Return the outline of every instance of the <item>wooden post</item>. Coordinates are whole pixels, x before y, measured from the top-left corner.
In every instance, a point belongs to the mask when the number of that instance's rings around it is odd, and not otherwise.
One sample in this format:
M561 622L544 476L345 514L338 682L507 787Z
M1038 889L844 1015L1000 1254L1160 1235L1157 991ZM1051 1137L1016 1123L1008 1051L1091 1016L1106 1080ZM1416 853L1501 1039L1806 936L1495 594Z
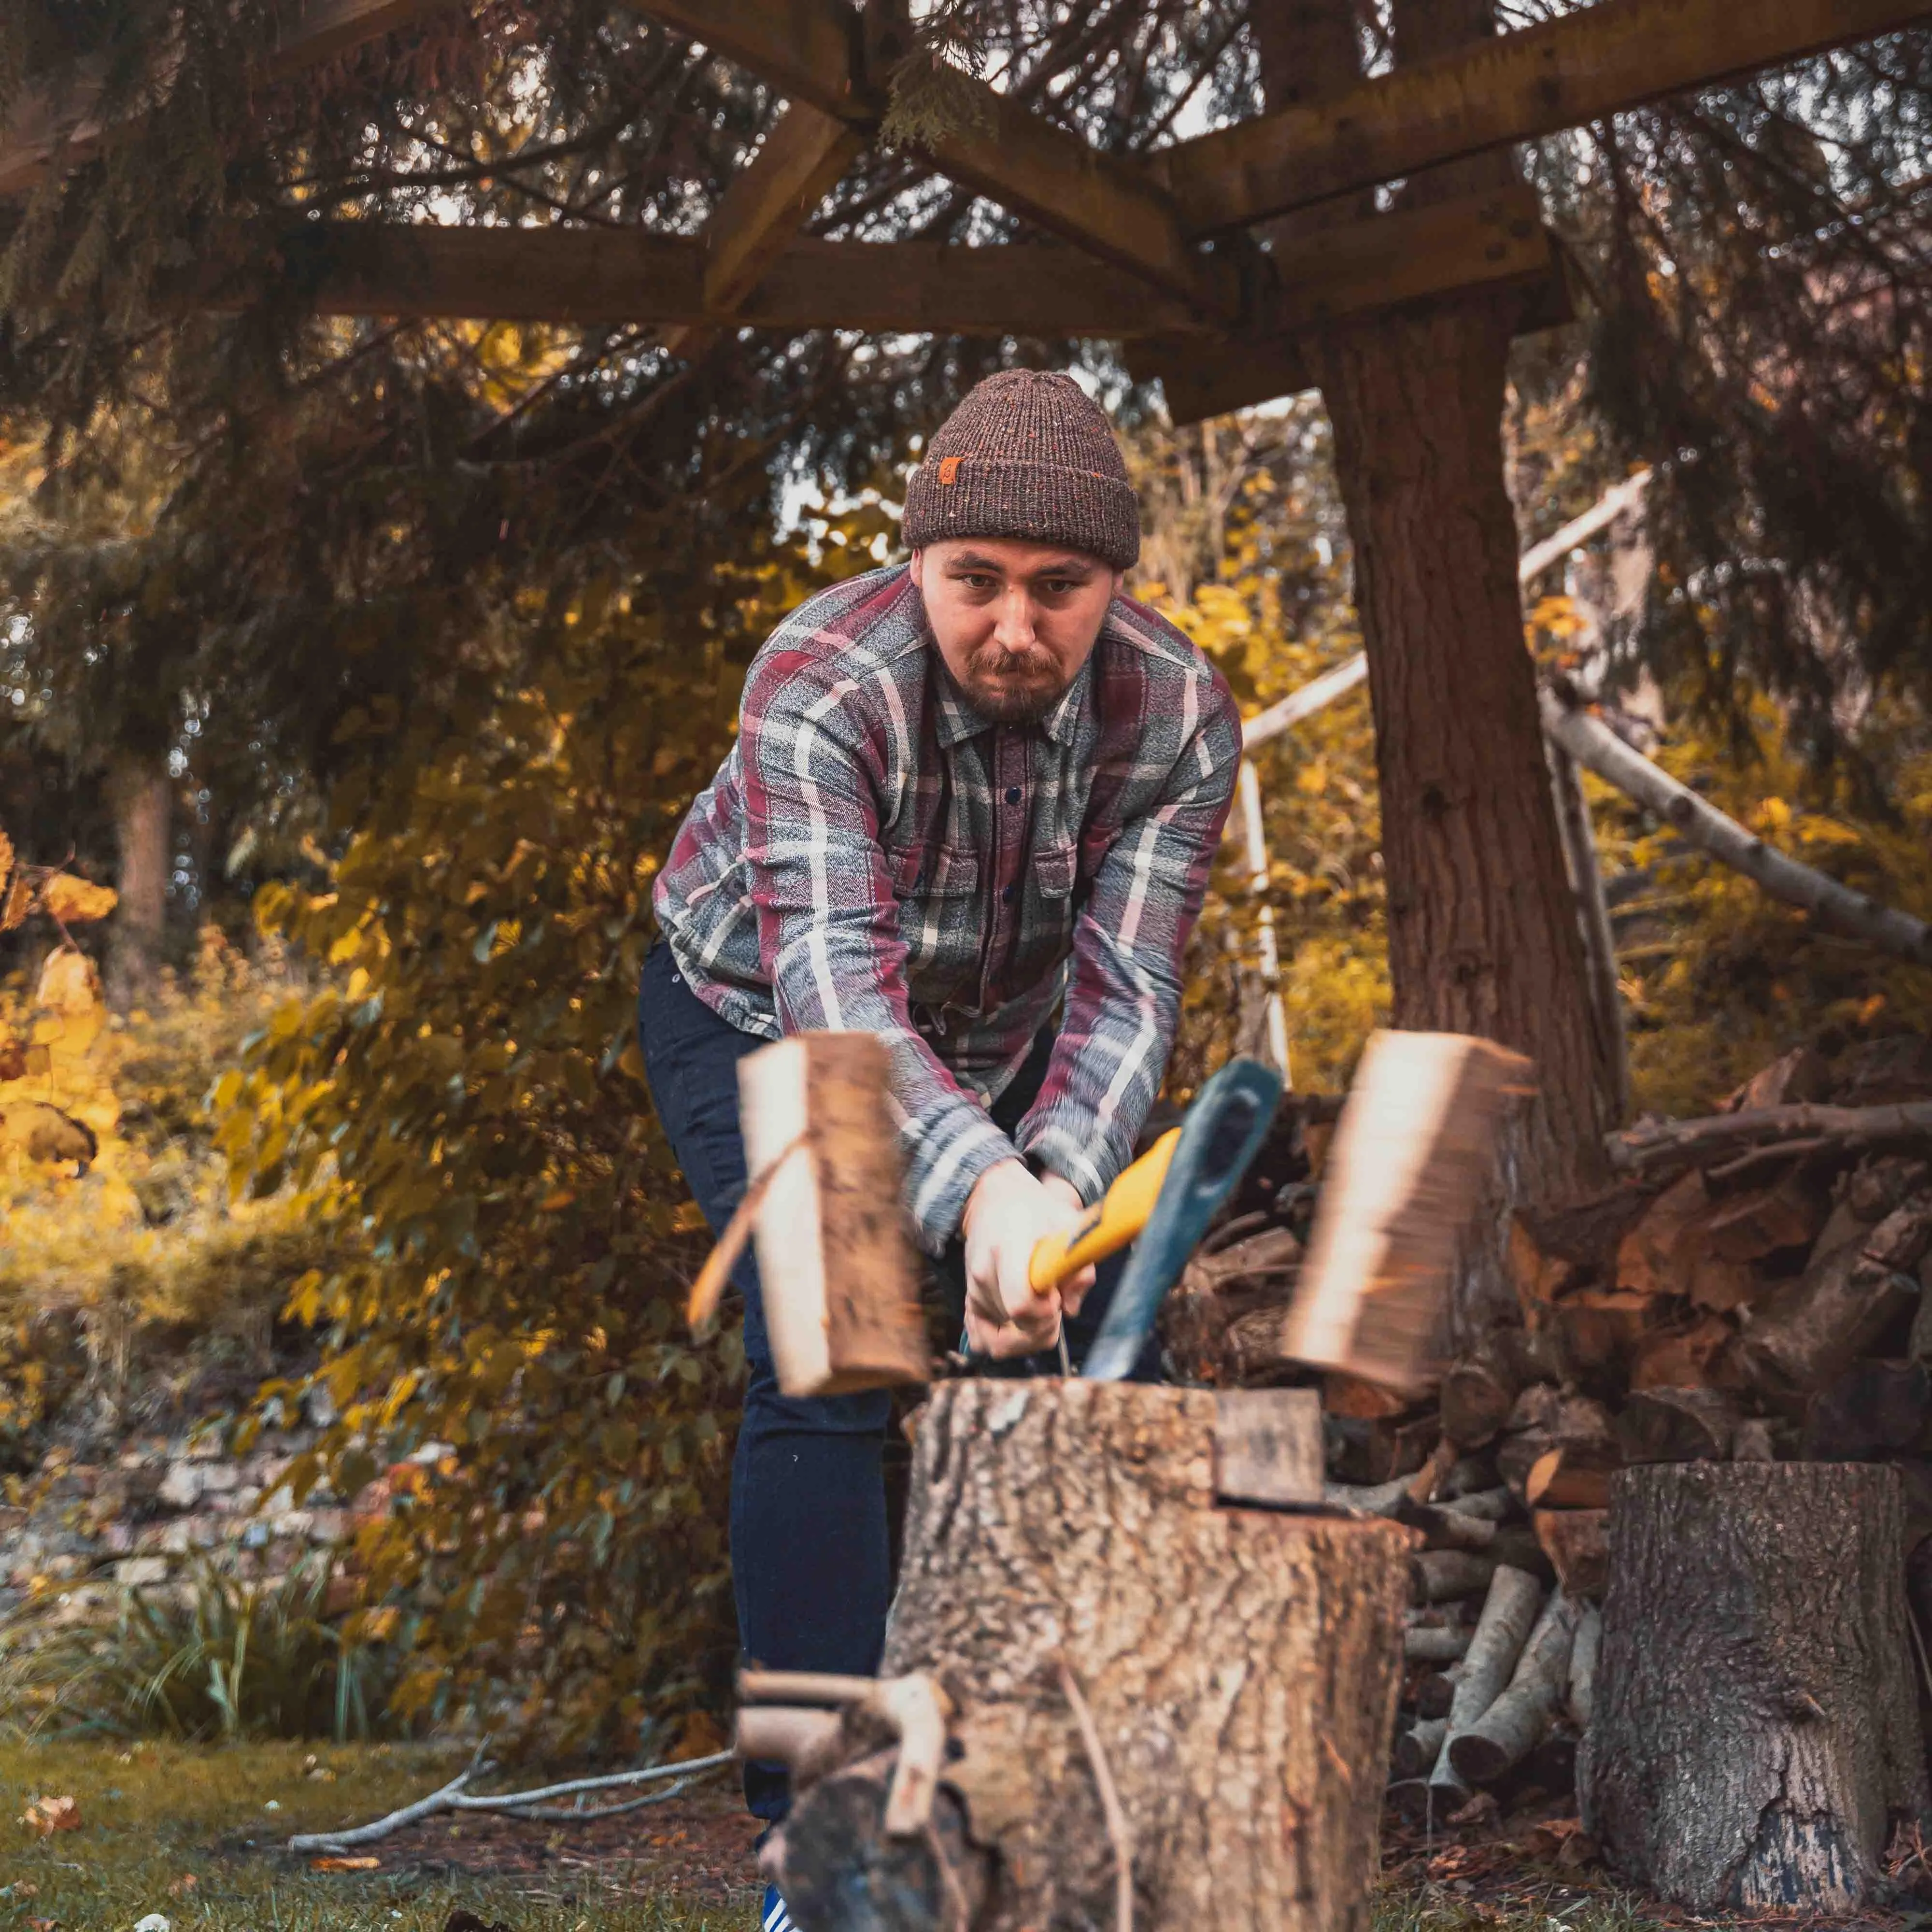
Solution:
M895 1932L1018 1932L1022 1927L1120 1926L1124 1908L1153 1932L1367 1932L1376 1830L1399 1684L1409 1532L1388 1521L1225 1507L1216 1496L1216 1400L1211 1392L1120 1384L965 1380L940 1386L917 1427L905 1560L881 1668L892 1677L925 1672L952 1702L951 1745L930 1837L886 1842L879 1743L855 1724L844 1762L807 1782L768 1860L806 1932L867 1925Z
M1250 887L1257 905L1258 946L1266 1012L1269 1057L1287 1087L1292 1088L1286 1010L1280 985L1280 962L1272 906L1269 899L1270 868L1258 775L1252 761L1244 758L1239 769L1238 789Z
M1560 833L1576 904L1594 1012L1600 1032L1602 1050L1610 1070L1615 1119L1618 1124L1628 1117L1630 1100L1628 1045L1617 978L1615 944L1588 806L1576 764L1564 748L1546 737L1545 752L1550 772Z
M1622 1876L1700 1912L1780 1910L1842 1914L1870 1900L1881 1881L1880 1861L1895 1817L1924 1818L1928 1794L1907 1634L1901 1492L1895 1470L1874 1464L1696 1462L1657 1464L1624 1471L1613 1479L1609 1574L1590 1720L1578 1773L1583 1822Z

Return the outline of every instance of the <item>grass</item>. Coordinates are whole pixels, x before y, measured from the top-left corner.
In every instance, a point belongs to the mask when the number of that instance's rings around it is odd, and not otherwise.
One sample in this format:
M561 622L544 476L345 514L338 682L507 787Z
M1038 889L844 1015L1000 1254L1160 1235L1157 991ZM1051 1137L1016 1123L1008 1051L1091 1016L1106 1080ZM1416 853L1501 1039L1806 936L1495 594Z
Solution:
M428 1882L404 1868L364 1874L320 1874L269 1848L292 1833L362 1822L425 1793L460 1768L464 1754L422 1745L343 1746L282 1742L205 1746L162 1742L0 1744L0 1931L124 1932L157 1911L178 1932L440 1932L457 1906L526 1932L751 1932L752 1912L680 1900L673 1892L642 1899L598 1895L591 1880L580 1901L568 1898L560 1874ZM34 1798L68 1795L77 1800L82 1826L40 1838L18 1821ZM333 1782L304 1773L310 1755Z
M167 1917L172 1932L440 1932L458 1907L517 1932L752 1932L750 1903L724 1907L666 1888L643 1898L605 1892L593 1875L566 1867L530 1875L428 1882L402 1862L374 1873L320 1874L273 1848L292 1833L360 1823L432 1790L462 1765L462 1752L424 1744L190 1744L61 1742L0 1746L0 1932L126 1932L152 1912ZM1390 1882L1376 1893L1372 1932L1655 1932L1638 1902L1615 1892L1522 1885L1505 1901L1460 1896L1450 1885ZM34 1798L70 1795L79 1803L82 1828L39 1838L17 1821ZM304 1769L310 1763L335 1777L325 1782Z

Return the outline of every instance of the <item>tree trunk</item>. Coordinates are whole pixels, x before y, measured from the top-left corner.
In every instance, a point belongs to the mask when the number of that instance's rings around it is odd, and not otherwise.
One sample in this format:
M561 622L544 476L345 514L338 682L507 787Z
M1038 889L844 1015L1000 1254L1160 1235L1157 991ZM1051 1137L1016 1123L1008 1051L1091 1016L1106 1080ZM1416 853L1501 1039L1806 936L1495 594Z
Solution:
M1517 1199L1577 1197L1600 1180L1612 1101L1610 1060L1596 1024L1542 748L1534 672L1523 640L1516 524L1505 488L1502 428L1508 356L1519 293L1448 297L1328 329L1316 357L1335 433L1337 468L1354 549L1355 595L1367 655L1376 734L1395 1026L1483 1034L1532 1057L1539 1084L1507 1177ZM1262 0L1253 14L1264 90L1271 109L1346 86L1360 77L1352 5ZM1398 67L1486 37L1495 30L1490 0L1394 0L1393 21ZM1506 1214L1497 1214L1493 1240L1470 1258L1456 1325L1467 1336L1509 1309L1501 1256ZM1513 177L1506 153L1430 170L1404 190L1408 204L1483 191Z
M1873 1898L1894 1816L1922 1816L1927 1797L1906 1624L1901 1494L1894 1470L1874 1465L1691 1463L1645 1466L1616 1478L1600 1655L1579 1782L1584 1822L1622 1875L1698 1912L1790 1907L1826 1913L1849 1912Z
M106 989L109 1004L122 1013L152 995L159 980L170 858L172 785L165 766L129 759L118 769L112 784L118 851L118 902L109 928L109 958Z
M889 1676L929 1672L952 1700L952 1751L944 1775L940 1841L962 1814L978 1862L930 1856L884 1906L871 1887L866 1923L914 1932L944 1921L952 1932L1115 1925L1117 1854L1126 1851L1136 1925L1234 1932L1366 1932L1378 1813L1400 1675L1408 1533L1390 1522L1216 1505L1214 1396L1210 1392L1077 1382L965 1380L942 1385L919 1418L905 1557L881 1668ZM880 1852L871 1834L881 1802L854 1796L865 1767L850 1764L803 1786L777 1859L794 1914L814 1932L860 1922L847 1910L818 1904L865 1892ZM1076 1703L1088 1705L1119 1810L1111 1827Z

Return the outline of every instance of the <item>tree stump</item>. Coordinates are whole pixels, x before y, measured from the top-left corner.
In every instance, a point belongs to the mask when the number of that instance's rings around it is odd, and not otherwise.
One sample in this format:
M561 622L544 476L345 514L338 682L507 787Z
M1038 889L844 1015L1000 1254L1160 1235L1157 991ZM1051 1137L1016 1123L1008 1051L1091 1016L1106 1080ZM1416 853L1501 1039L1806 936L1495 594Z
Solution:
M1609 1576L1591 1721L1579 1768L1583 1822L1622 1874L1695 1911L1791 1907L1841 1913L1868 1901L1882 1881L1879 1863L1894 1817L1924 1814L1926 1790L1904 1599L1901 1492L1894 1470L1874 1465L1693 1462L1626 1469L1612 1483Z
M876 1739L850 1725L837 1768L800 1776L800 1795L770 1863L806 1932L1018 1932L1018 1928L1216 1928L1217 1932L1364 1932L1400 1678L1411 1533L1390 1522L1217 1503L1212 1392L1083 1382L966 1380L942 1385L919 1418L904 1562L881 1672L930 1674L954 1706L934 1828L922 1843L880 1837L884 1771Z

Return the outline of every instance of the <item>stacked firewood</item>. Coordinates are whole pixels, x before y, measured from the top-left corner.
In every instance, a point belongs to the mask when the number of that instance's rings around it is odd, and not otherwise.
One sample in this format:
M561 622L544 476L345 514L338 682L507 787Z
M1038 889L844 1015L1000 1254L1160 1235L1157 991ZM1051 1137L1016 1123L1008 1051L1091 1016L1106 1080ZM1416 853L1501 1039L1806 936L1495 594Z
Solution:
M1612 1478L1625 1466L1696 1460L1888 1460L1906 1483L1909 1540L1932 1613L1932 1041L1901 1035L1826 1057L1802 1048L1766 1068L1707 1120L1640 1123L1610 1144L1617 1184L1582 1203L1520 1208L1511 1220L1508 1268L1514 1308L1460 1346L1427 1401L1410 1402L1334 1376L1324 1386L1330 1500L1405 1521L1421 1533L1413 1569L1406 1700L1395 1750L1394 1796L1441 1822L1489 1790L1501 1797L1562 1792L1588 1709ZM1279 1351L1281 1324L1311 1217L1334 1106L1306 1101L1258 1165L1271 1197L1250 1196L1188 1271L1166 1320L1171 1364L1186 1378L1218 1386L1268 1385L1306 1379Z

